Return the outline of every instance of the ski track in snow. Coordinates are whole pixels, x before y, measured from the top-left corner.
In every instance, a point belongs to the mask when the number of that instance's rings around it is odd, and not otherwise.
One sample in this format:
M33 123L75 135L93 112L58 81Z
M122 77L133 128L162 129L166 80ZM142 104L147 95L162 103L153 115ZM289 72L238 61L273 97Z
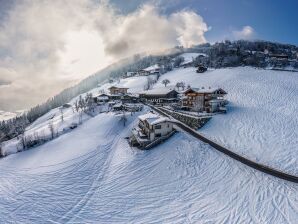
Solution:
M0 160L0 223L294 223L298 223L298 185L275 178L252 169L218 152L209 146L183 132L177 133L167 141L149 151L140 151L129 147L124 137L127 137L139 114L128 116L126 127L120 121L121 115L103 113L86 121L76 129L34 149L6 157ZM201 131L207 136L245 156L283 170L297 174L297 116L294 115L297 110L297 73L266 71L248 68L221 69L196 75L193 68L175 70L162 76L161 80L167 77L173 85L180 80L198 87L203 86L219 86L228 91L228 99L231 103L227 114L215 116ZM42 128L42 122L47 120L46 115L29 128ZM133 82L134 88L138 88L134 77Z
M65 137L70 140L90 127L94 132L104 127L107 129L97 134L102 138L107 139L99 145L82 154L78 153L82 146L78 145L73 150L78 156L66 161L59 160L42 162L47 165L35 164L31 168L25 163L13 169L2 164L9 164L13 157L24 156L28 154L37 159L42 155L31 152L38 149L17 154L6 158L0 162L2 169L0 176L0 199L1 223L155 223L284 223L297 223L298 211L298 186L255 171L227 157L184 133L178 133L166 142L150 151L140 151L130 148L124 138L128 135L130 129L135 122L136 116L128 116L128 123L125 128L113 114L101 114L86 122L81 128L70 133ZM43 149L44 156L52 149L45 145Z

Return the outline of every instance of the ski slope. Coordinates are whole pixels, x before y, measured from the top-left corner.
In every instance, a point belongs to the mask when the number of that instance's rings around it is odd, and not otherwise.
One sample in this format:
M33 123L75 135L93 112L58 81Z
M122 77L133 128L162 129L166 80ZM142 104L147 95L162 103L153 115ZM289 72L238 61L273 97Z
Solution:
M88 120L76 129L44 145L31 150L9 156L0 160L0 198L1 222L8 223L165 223L296 223L298 216L298 186L258 172L230 159L184 133L177 133L166 142L150 151L141 151L130 148L125 138L128 134L139 113L132 116L128 115L127 127L123 126L119 116L112 113L104 113Z

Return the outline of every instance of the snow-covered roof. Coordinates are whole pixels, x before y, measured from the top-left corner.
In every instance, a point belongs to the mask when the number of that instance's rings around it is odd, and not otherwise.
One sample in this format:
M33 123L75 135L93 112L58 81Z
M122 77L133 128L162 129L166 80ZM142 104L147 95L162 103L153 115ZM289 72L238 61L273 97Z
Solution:
M129 89L129 88L122 86L112 86L108 89L116 88L121 89Z
M141 70L145 71L150 72L154 70L160 69L160 66L157 64L150 66L144 69Z
M207 57L207 55L203 53L184 53L182 54L178 57L183 57L184 59L184 60L181 64L181 66L186 65L192 63L195 58L199 56Z
M109 97L107 96L98 96L97 99L100 100L109 100Z
M214 92L219 90L224 92L225 94L226 92L220 88L203 88L205 89L201 88L191 88L185 91L186 92L190 90L192 90L198 93L214 93Z
M222 99L213 99L208 101L211 103L218 103L223 102L226 100Z
M110 94L100 93L95 95L94 94L93 98L97 98L106 96L107 98L109 95Z
M149 90L141 92L140 94L155 95L163 95L167 94L172 91L175 90L172 86L172 88L167 87L169 88L165 87L159 87L161 88L156 88Z
M153 125L164 122L169 120L168 118L159 116L159 115L152 113L146 113L148 114L140 115L139 118L138 116L139 120L144 121L146 120L150 125Z
M122 102L120 102L116 104L112 107L114 108L117 108L122 106Z
M138 98L139 96L139 94L135 93L128 93L123 96L135 97Z

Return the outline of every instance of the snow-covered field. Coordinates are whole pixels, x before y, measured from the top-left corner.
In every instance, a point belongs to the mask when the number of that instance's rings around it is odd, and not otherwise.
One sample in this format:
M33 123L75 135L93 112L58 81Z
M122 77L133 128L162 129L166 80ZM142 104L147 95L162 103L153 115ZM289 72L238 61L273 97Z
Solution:
M1 222L8 223L170 223L296 223L298 216L298 186L269 176L258 172L230 159L184 133L178 133L166 142L150 151L140 151L130 148L124 138L129 135L129 131L135 121L137 114L129 117L125 128L118 115L103 113L85 122L75 130L35 149L6 157L0 161L1 170L0 177L0 199Z
M230 102L227 114L214 116L200 131L207 136L226 146L236 152L242 154L251 159L294 174L298 175L298 118L297 114L298 108L298 73L263 70L249 67L241 67L237 68L212 70L205 73L199 74L195 73L195 68L178 69L163 75L156 87L162 86L161 80L168 79L171 81L170 85L174 85L178 82L183 81L193 87L220 87L228 92L227 98Z
M8 156L0 160L0 223L298 223L298 185L294 184L263 174L229 158L203 143L182 132L177 133L164 143L149 151L140 151L129 147L126 139L137 117L145 111L129 116L126 126L121 122L121 116L113 113L102 113L92 118L88 118L77 128L43 145L27 151ZM195 73L195 68L178 69L164 74L154 88L161 87L161 81L166 78L170 80L172 85L179 81L183 81L194 87L222 87L229 93L227 97L230 102L227 115L215 115L201 131L205 135L245 156L283 170L297 174L297 138L297 90L297 73L267 71L250 68L219 69L200 74ZM60 128L59 110L55 109L33 123L28 129L33 132L47 127L48 119L52 118ZM142 90L147 77L134 77L121 80L119 85L130 87L133 93ZM65 112L65 122L75 119L72 111ZM112 84L105 84L102 88L107 88Z

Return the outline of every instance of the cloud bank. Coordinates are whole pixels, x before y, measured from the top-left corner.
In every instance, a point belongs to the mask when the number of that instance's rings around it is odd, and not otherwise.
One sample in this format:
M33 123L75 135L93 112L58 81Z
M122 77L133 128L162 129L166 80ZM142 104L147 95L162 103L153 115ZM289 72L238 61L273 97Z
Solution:
M233 35L235 39L251 40L251 39L255 38L256 34L254 29L250 26L244 26L241 30L237 30L233 31Z
M77 82L83 78L117 60L141 52L150 52L164 49L178 45L190 46L196 44L206 42L204 35L208 28L202 17L194 12L183 10L166 16L160 12L157 5L151 4L142 5L136 11L125 15L120 13L118 9L110 6L109 1L102 1L96 4L91 0L54 0L50 1L44 0L37 1L31 0L18 1L0 25L0 82L6 85L0 85L0 110L16 110L30 107L41 102L64 88Z

